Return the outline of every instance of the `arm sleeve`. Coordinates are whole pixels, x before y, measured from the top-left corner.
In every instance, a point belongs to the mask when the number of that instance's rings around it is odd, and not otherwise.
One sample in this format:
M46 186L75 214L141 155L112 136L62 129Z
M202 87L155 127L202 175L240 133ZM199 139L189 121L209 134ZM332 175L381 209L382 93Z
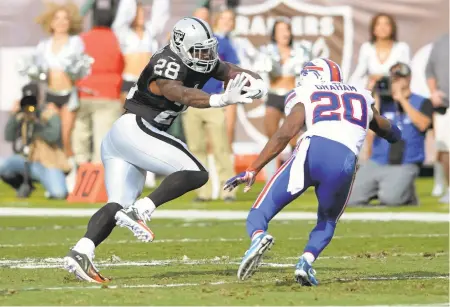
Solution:
M365 42L361 47L359 53L357 65L354 72L353 73L349 80L350 85L351 84L360 84L362 79L367 76L368 72L368 51L369 43Z
M60 142L61 136L61 121L58 115L54 114L56 115L51 116L44 124L42 124L39 132L39 136L46 142L50 144L57 144Z
M112 29L116 32L117 32L124 28L129 27L132 23L136 15L137 7L137 5L136 0L120 0L115 18L112 25Z
M19 122L16 120L15 115L10 115L10 118L9 116L8 121L5 128L4 137L6 141L12 142L15 140L16 136L17 129L19 129Z
M430 100L429 99L425 99L422 104L420 108L420 112L429 118L432 119L433 113L433 106Z

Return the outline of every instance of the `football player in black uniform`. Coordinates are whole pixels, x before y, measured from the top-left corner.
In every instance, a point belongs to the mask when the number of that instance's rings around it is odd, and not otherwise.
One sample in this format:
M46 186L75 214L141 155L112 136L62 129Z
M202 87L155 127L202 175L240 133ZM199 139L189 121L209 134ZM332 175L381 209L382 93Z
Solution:
M154 235L146 224L155 208L205 184L208 179L208 173L204 166L190 153L185 144L165 132L170 126L175 118L189 106L199 108L220 107L240 103L251 103L253 98L260 98L266 95L267 89L259 75L218 59L217 48L218 43L207 23L197 18L183 18L174 25L169 44L153 55L134 87L130 90L125 105L126 112L115 123L102 142L102 160L105 171L105 182L109 202L93 215L88 224L87 231L64 259L64 268L83 280L100 283L109 281L101 275L92 262L95 248L109 236L116 224L130 229L141 241L153 241ZM142 191L147 171L167 176L158 188L149 195L136 201ZM211 95L200 90L210 77L225 81L227 85L224 93Z

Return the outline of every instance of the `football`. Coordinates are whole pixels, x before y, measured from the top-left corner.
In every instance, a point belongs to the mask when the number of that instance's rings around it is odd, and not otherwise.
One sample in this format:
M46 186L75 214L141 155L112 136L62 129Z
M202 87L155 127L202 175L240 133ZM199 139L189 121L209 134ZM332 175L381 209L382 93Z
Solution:
M236 76L240 74L241 72L233 70L230 70L229 75L228 73L229 80L224 82L224 88L225 90L230 80L233 80ZM247 86L251 86L251 84L250 80L249 80L246 85ZM242 91L242 93L246 93L246 91Z

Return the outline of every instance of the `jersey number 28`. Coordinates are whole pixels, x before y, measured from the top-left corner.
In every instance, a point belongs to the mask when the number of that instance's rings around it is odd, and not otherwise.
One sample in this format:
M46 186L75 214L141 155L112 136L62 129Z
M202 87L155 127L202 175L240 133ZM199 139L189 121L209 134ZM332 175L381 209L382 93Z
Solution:
M170 79L177 79L180 68L179 64L175 62L169 62L165 59L164 58L160 58L154 67L154 73L158 75L163 76Z
M348 92L341 95L340 96L332 92L314 92L311 96L311 102L314 103L321 102L313 109L313 124L322 121L341 121L342 119L366 129L368 120L367 111L367 103L365 98L362 94ZM343 112L341 112L340 108L343 108ZM324 103L325 100L329 103Z

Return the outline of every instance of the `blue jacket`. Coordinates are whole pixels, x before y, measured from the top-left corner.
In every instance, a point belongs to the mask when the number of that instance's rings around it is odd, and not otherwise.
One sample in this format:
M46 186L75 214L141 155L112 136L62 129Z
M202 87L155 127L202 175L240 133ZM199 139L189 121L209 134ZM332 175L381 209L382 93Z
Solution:
M228 37L224 36L215 35L218 41L218 52L220 60L226 61L235 64L240 64L238 59L237 54ZM218 80L214 78L210 78L204 86L203 86L202 90L210 94L215 94L223 92L223 82Z

